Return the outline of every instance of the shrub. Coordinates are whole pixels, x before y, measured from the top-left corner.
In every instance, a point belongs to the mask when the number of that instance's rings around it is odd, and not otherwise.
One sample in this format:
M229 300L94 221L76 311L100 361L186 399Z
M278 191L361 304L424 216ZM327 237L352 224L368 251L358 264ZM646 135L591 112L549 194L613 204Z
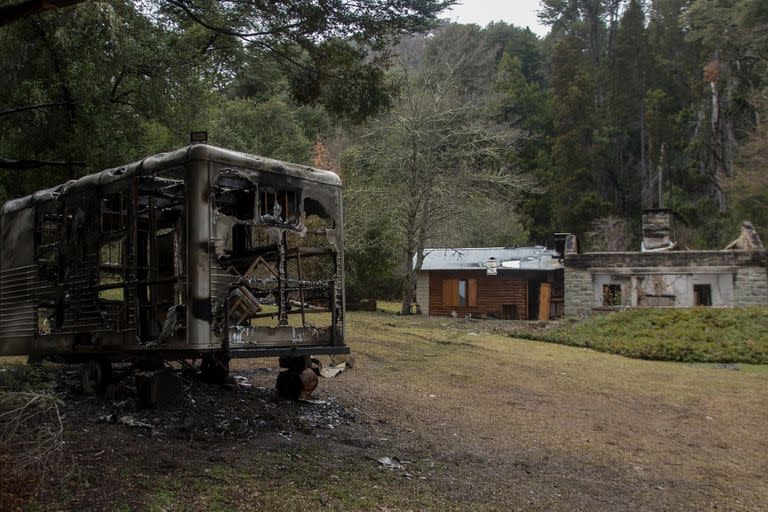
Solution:
M513 330L510 335L514 337L559 343L613 353L635 358L687 362L743 363L768 364L768 308L760 307L722 309L716 308L668 309L655 308L626 310L605 315L595 316L576 323L566 320L538 330Z

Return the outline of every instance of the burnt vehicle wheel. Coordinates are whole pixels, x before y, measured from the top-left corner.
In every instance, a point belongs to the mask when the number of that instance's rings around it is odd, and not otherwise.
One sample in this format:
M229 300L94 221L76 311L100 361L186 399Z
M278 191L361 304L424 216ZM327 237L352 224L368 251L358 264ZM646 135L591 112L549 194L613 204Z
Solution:
M90 359L81 366L80 374L82 390L87 394L96 394L102 392L107 386L111 379L112 370L111 365L108 361L101 359Z
M32 366L39 367L43 365L44 359L42 356L34 355L29 355L27 361L28 366Z
M306 368L311 367L311 356L279 356L279 367L295 371L301 371Z
M219 353L215 353L213 354L207 354L203 357L200 368L201 375L202 379L208 382L219 384L224 383L229 373L229 358L223 354Z
M307 399L318 386L318 378L316 372L310 368L311 356L281 356L279 360L279 364L281 368L287 368L278 374L276 385L276 391L282 397L294 400Z

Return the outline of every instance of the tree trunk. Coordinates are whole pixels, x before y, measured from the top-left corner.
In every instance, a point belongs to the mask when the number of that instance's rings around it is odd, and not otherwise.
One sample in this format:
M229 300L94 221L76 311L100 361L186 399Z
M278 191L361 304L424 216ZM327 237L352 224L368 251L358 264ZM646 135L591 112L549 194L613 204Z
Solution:
M640 175L643 182L641 188L641 203L644 207L648 207L644 204L646 195L645 191L649 180L646 151L646 141L645 118L645 111L644 100L641 99L640 104L639 119L640 127Z
M720 107L721 100L717 82L713 81L710 83L712 98L711 129L711 141L712 175L713 183L715 191L715 196L719 212L723 213L727 210L726 198L723 183L727 174L725 167L724 138Z
M405 273L402 291L402 296L401 315L410 315L416 288L416 277L413 268L408 268ZM410 259L409 267L412 267L412 259Z

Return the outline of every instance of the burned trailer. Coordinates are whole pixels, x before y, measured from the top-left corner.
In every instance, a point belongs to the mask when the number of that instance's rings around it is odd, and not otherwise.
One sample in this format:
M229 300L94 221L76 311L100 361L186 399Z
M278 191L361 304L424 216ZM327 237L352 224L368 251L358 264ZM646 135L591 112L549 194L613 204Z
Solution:
M302 382L305 390L313 386L305 372L310 355L349 353L344 343L344 300L342 191L339 177L330 172L200 144L194 145L94 174L3 204L0 215L0 355L24 355L83 363L82 381L87 391L96 391L105 384L113 362L126 361L157 368L166 360L201 360L201 371L213 380L225 378L231 357L281 356L283 385Z

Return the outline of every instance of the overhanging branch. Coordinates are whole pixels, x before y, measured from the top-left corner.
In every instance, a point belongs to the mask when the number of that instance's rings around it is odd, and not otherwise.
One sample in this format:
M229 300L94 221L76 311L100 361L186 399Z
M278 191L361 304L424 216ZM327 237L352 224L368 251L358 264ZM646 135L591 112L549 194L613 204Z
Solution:
M0 7L0 27L23 18L44 12L74 5L84 2L85 0L28 0L21 3Z
M69 166L81 167L85 166L86 162L68 161L59 161L37 160L33 160L29 159L21 160L7 159L0 156L0 169L17 170L26 170L49 166L58 167L71 167Z
M15 107L3 110L0 110L0 117L12 114L31 110L35 110L48 108L62 106L66 106L71 103L67 101L63 101L61 102L56 102L23 106L19 107Z

